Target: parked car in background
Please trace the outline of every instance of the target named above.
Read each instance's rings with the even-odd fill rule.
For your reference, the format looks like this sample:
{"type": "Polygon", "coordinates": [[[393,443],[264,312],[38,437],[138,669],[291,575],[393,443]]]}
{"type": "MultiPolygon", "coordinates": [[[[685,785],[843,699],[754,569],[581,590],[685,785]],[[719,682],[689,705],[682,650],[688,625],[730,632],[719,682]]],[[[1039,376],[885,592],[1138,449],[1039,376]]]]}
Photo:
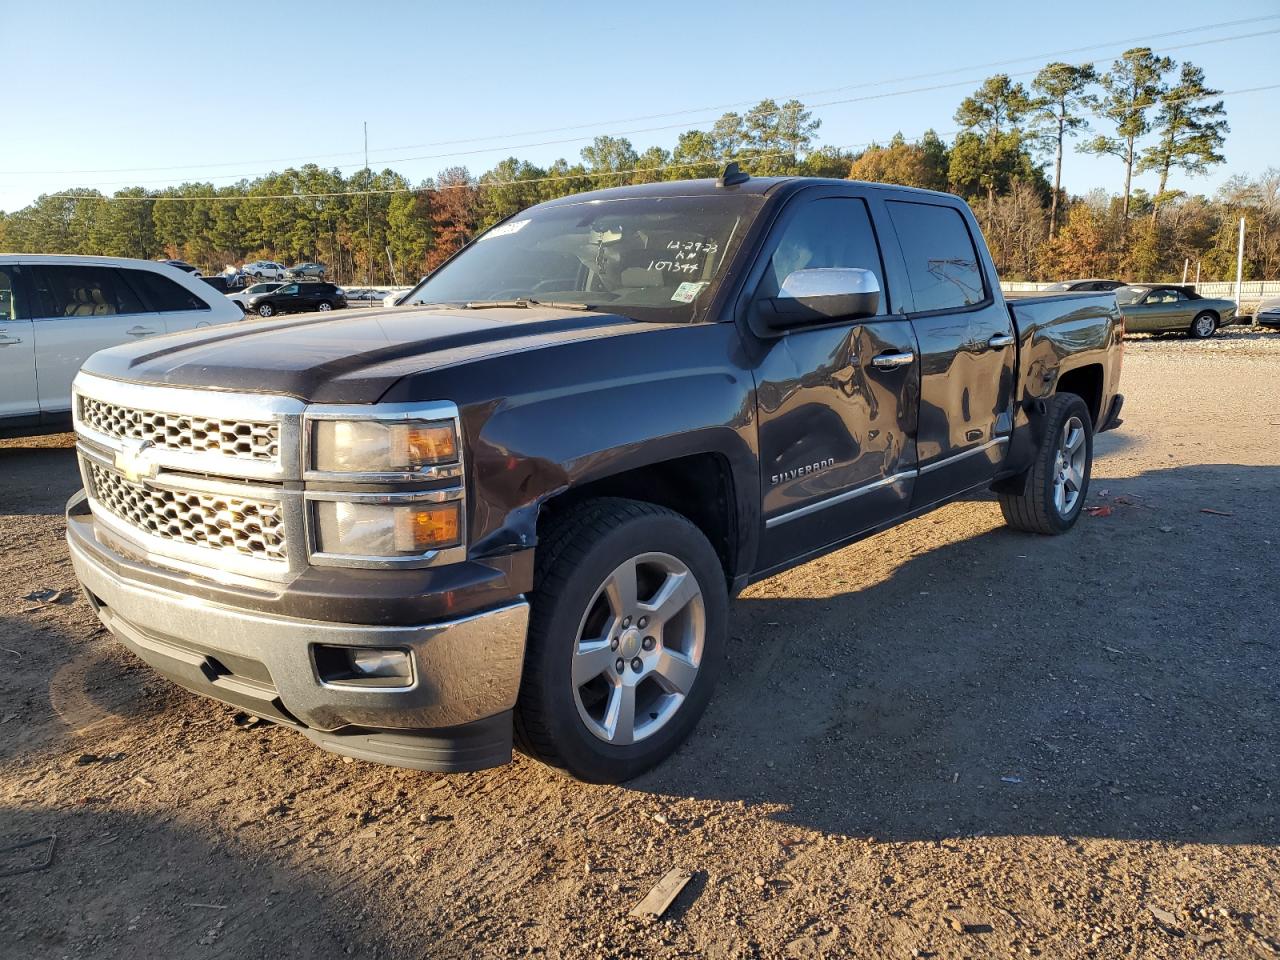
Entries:
{"type": "Polygon", "coordinates": [[[262,317],[269,317],[282,313],[317,311],[323,312],[347,307],[345,291],[333,284],[325,282],[307,282],[297,281],[283,284],[271,291],[246,297],[246,311],[262,317]]]}
{"type": "Polygon", "coordinates": [[[1257,325],[1273,329],[1280,329],[1280,298],[1272,298],[1261,302],[1255,315],[1255,321],[1257,325]]]}
{"type": "Polygon", "coordinates": [[[323,278],[327,269],[323,264],[311,262],[295,264],[294,266],[287,269],[288,276],[292,278],[323,278]]]}
{"type": "Polygon", "coordinates": [[[256,261],[242,265],[241,271],[248,276],[260,280],[283,280],[287,272],[283,266],[273,261],[256,261]]]}
{"type": "Polygon", "coordinates": [[[1125,286],[1125,281],[1090,278],[1089,279],[1071,280],[1054,283],[1044,288],[1045,292],[1106,292],[1125,286]]]}
{"type": "Polygon", "coordinates": [[[216,275],[214,276],[198,276],[202,281],[220,293],[226,294],[230,292],[230,285],[227,278],[222,275],[216,275]]]}
{"type": "Polygon", "coordinates": [[[1172,284],[1131,284],[1115,290],[1117,302],[1125,318],[1127,331],[1144,333],[1183,332],[1194,338],[1210,338],[1222,326],[1238,322],[1236,302],[1230,300],[1203,298],[1192,287],[1172,284]]]}
{"type": "Polygon", "coordinates": [[[162,262],[120,258],[11,254],[0,256],[0,434],[31,434],[69,429],[71,418],[71,383],[84,359],[100,349],[163,333],[238,321],[244,313],[195,275],[162,262]]]}
{"type": "Polygon", "coordinates": [[[155,262],[162,262],[195,276],[200,277],[201,273],[196,267],[185,261],[180,259],[168,259],[160,258],[155,262]]]}
{"type": "Polygon", "coordinates": [[[253,296],[272,292],[284,285],[282,281],[269,281],[252,285],[238,292],[228,294],[228,299],[239,304],[242,309],[248,312],[248,299],[253,296]]]}

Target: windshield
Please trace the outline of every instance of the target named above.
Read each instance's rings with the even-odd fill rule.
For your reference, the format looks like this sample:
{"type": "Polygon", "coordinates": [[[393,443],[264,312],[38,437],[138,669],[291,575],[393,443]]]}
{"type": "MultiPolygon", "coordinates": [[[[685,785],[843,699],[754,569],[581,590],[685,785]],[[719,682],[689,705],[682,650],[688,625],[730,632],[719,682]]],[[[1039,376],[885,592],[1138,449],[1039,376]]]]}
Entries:
{"type": "Polygon", "coordinates": [[[1070,289],[1070,282],[1058,282],[1056,283],[1052,283],[1043,289],[1047,291],[1065,291],[1070,289]]]}
{"type": "Polygon", "coordinates": [[[762,202],[757,196],[737,195],[686,197],[640,197],[534,207],[486,232],[458,257],[425,279],[401,303],[406,304],[458,304],[521,300],[583,304],[640,319],[662,322],[691,322],[704,314],[728,262],[762,202]]]}
{"type": "Polygon", "coordinates": [[[265,292],[269,292],[278,288],[281,284],[265,283],[260,283],[250,287],[244,292],[251,294],[265,292]]]}
{"type": "Polygon", "coordinates": [[[1115,290],[1116,299],[1118,304],[1130,304],[1138,302],[1149,291],[1145,288],[1125,286],[1115,290]]]}

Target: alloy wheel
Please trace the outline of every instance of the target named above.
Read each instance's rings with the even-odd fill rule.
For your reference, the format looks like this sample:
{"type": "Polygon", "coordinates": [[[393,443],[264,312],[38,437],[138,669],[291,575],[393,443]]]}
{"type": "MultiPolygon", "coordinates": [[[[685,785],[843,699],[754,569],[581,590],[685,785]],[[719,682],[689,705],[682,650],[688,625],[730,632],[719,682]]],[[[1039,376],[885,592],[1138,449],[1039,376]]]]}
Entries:
{"type": "Polygon", "coordinates": [[[322,312],[328,312],[332,309],[331,305],[327,302],[321,302],[318,306],[318,310],[322,312]]]}
{"type": "Polygon", "coordinates": [[[1075,509],[1084,486],[1087,450],[1084,424],[1078,416],[1072,416],[1064,423],[1055,460],[1053,483],[1053,496],[1055,508],[1061,517],[1069,517],[1075,509]]]}
{"type": "Polygon", "coordinates": [[[613,570],[596,590],[579,625],[571,663],[571,682],[579,717],[596,738],[621,747],[644,740],[661,730],[679,710],[692,689],[701,663],[706,636],[706,606],[697,578],[685,563],[670,554],[654,552],[630,558],[613,570]]]}

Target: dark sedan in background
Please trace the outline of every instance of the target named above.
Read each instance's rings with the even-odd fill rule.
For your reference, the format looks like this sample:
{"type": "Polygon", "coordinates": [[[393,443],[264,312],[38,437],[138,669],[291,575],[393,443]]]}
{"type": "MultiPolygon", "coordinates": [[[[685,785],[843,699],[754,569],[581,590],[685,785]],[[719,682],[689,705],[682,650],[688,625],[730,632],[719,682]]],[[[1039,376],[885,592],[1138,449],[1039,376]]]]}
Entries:
{"type": "Polygon", "coordinates": [[[1255,324],[1272,329],[1280,329],[1280,298],[1273,298],[1262,301],[1259,305],[1255,318],[1255,324]]]}
{"type": "Polygon", "coordinates": [[[1210,338],[1222,326],[1239,322],[1236,303],[1232,300],[1203,298],[1192,287],[1173,284],[1132,284],[1115,290],[1117,303],[1126,320],[1126,331],[1145,333],[1180,332],[1194,338],[1210,338]]]}
{"type": "Polygon", "coordinates": [[[246,300],[246,311],[261,317],[269,317],[282,313],[317,311],[323,312],[347,307],[345,292],[334,284],[325,282],[289,282],[274,290],[253,295],[246,300]]]}
{"type": "Polygon", "coordinates": [[[1054,283],[1043,289],[1047,292],[1107,292],[1125,286],[1125,282],[1116,280],[1093,278],[1070,280],[1054,283]]]}

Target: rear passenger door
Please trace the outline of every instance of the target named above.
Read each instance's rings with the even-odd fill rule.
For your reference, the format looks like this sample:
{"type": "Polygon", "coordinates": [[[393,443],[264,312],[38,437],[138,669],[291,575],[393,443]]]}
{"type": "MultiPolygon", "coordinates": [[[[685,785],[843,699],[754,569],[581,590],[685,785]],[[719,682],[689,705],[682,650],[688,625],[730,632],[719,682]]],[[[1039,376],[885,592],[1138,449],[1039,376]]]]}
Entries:
{"type": "Polygon", "coordinates": [[[762,353],[755,367],[764,527],[757,570],[772,569],[899,516],[909,505],[916,458],[914,435],[918,378],[915,336],[893,299],[894,285],[886,274],[866,197],[855,189],[818,188],[803,192],[789,202],[761,253],[764,271],[754,287],[753,304],[775,297],[793,270],[854,267],[874,273],[881,291],[875,316],[820,321],[756,340],[762,353]]]}
{"type": "MultiPolygon", "coordinates": [[[[167,277],[157,270],[134,268],[125,268],[120,271],[148,308],[158,314],[165,332],[173,332],[210,325],[211,310],[208,302],[174,280],[167,277]]],[[[213,287],[200,281],[205,286],[209,287],[210,294],[219,295],[213,287]]]]}
{"type": "Polygon", "coordinates": [[[995,292],[995,276],[978,234],[960,207],[912,199],[887,199],[885,205],[897,237],[910,286],[913,308],[909,315],[920,349],[920,399],[918,433],[919,472],[911,506],[916,509],[991,480],[1005,455],[1012,424],[1013,379],[1016,350],[1011,314],[995,292]]]}
{"type": "Polygon", "coordinates": [[[42,413],[68,411],[71,404],[71,383],[83,362],[94,352],[111,346],[165,332],[159,314],[149,311],[118,269],[106,265],[33,265],[29,282],[32,303],[39,404],[42,413]]]}
{"type": "Polygon", "coordinates": [[[0,418],[23,416],[35,416],[39,412],[35,368],[34,333],[27,306],[27,298],[22,286],[23,268],[16,265],[0,265],[0,418]]]}

